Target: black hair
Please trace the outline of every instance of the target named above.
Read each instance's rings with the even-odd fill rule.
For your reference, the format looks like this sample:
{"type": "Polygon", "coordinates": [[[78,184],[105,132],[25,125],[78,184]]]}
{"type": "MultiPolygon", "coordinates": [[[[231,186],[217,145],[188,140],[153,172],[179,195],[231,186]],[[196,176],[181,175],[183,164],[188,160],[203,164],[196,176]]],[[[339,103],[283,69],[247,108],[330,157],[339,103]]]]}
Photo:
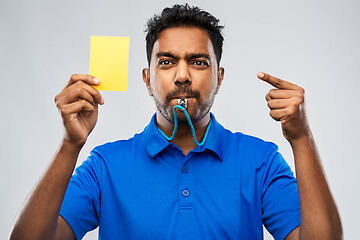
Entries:
{"type": "Polygon", "coordinates": [[[154,16],[147,21],[147,29],[144,31],[147,33],[146,38],[146,48],[148,64],[150,65],[151,57],[152,52],[155,41],[158,39],[159,35],[163,30],[174,27],[197,27],[207,31],[213,46],[218,65],[219,65],[222,53],[222,49],[223,43],[224,38],[221,32],[224,27],[225,26],[219,25],[219,20],[209,13],[197,7],[190,7],[188,4],[182,5],[177,4],[173,6],[163,9],[162,13],[154,16]]]}

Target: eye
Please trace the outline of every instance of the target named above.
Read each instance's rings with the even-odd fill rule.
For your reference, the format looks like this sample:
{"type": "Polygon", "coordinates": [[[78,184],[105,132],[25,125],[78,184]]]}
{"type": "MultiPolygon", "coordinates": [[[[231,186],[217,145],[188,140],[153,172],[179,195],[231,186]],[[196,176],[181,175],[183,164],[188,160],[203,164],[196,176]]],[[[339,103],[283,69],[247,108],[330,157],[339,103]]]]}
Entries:
{"type": "Polygon", "coordinates": [[[159,61],[158,65],[161,66],[167,66],[172,64],[173,63],[169,60],[163,60],[159,61]]]}
{"type": "Polygon", "coordinates": [[[196,67],[207,68],[209,65],[210,64],[206,61],[200,60],[196,60],[195,62],[194,60],[192,64],[196,66],[196,67]]]}

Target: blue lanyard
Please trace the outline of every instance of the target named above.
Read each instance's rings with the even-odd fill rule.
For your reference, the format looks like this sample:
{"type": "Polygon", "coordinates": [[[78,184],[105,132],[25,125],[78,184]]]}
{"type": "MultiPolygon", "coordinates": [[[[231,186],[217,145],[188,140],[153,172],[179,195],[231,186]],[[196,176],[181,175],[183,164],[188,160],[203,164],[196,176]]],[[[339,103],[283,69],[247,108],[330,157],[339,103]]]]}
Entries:
{"type": "Polygon", "coordinates": [[[175,136],[177,129],[178,122],[176,113],[176,109],[178,108],[182,111],[183,111],[186,117],[191,129],[193,138],[196,145],[201,146],[205,143],[212,121],[211,117],[207,128],[203,139],[201,143],[198,143],[196,137],[195,130],[187,111],[186,110],[181,103],[181,105],[180,105],[175,105],[173,109],[174,113],[174,129],[171,137],[168,137],[159,127],[158,129],[161,134],[169,141],[171,141],[175,136]]]}

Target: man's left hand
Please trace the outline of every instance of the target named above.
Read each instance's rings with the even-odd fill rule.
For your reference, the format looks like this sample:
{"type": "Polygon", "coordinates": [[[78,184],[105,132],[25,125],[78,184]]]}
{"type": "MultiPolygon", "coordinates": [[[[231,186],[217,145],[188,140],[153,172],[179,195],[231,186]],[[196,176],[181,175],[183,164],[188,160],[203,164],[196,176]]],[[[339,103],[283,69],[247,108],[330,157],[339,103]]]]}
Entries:
{"type": "Polygon", "coordinates": [[[304,89],[296,85],[281,79],[275,77],[265,73],[259,72],[257,75],[258,78],[266,82],[275,87],[275,89],[271,89],[266,96],[267,104],[270,109],[270,116],[277,121],[281,122],[283,134],[286,139],[290,142],[299,139],[303,137],[308,136],[309,132],[308,125],[305,113],[304,106],[304,97],[305,93],[304,89]]]}

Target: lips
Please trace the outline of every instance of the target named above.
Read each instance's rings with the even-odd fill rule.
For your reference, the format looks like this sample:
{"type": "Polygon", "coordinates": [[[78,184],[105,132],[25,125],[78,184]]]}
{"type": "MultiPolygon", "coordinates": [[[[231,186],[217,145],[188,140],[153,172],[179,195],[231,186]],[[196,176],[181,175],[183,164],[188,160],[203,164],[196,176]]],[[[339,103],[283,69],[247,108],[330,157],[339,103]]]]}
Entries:
{"type": "Polygon", "coordinates": [[[193,98],[199,99],[200,95],[200,92],[196,90],[193,90],[187,87],[181,87],[183,88],[178,88],[175,90],[171,92],[167,95],[166,100],[169,102],[174,99],[187,98],[187,99],[192,98],[193,98]]]}
{"type": "Polygon", "coordinates": [[[194,96],[175,96],[177,97],[173,97],[173,99],[183,99],[194,98],[194,96]]]}

